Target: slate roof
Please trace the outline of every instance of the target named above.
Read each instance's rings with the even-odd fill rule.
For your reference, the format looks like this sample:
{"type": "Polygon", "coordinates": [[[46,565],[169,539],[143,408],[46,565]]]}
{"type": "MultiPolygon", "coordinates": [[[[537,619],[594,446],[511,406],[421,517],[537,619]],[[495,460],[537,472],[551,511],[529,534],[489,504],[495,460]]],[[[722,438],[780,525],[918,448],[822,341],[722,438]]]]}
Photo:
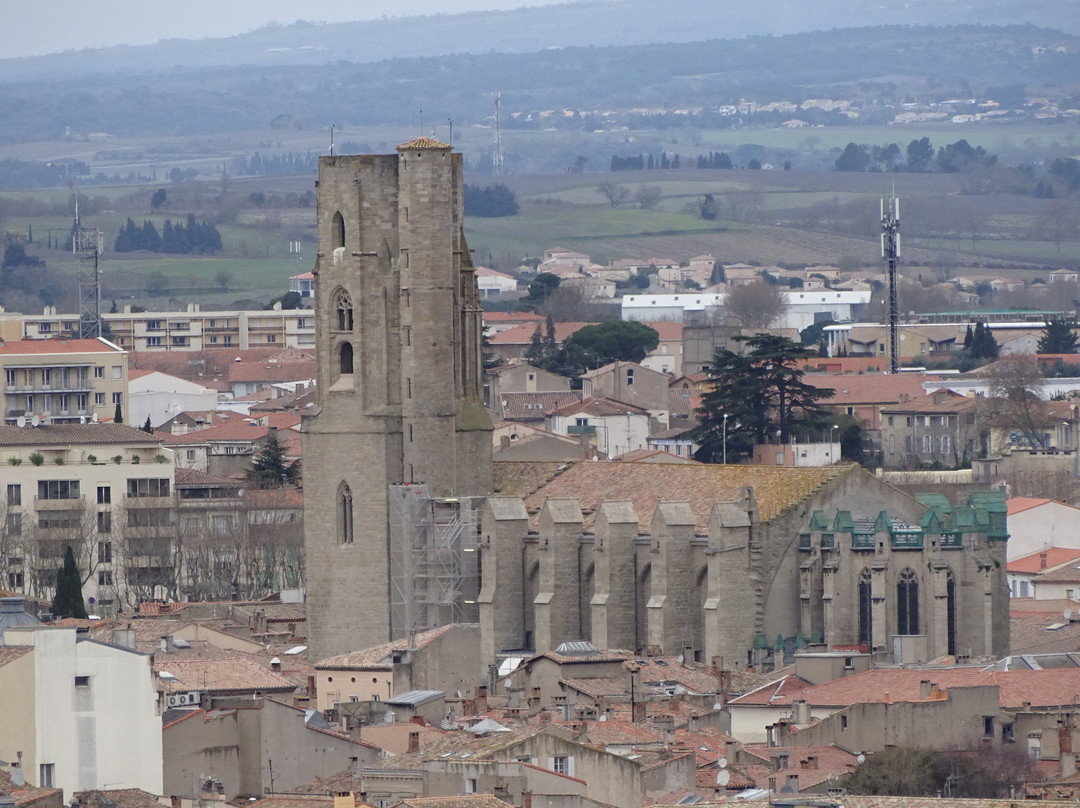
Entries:
{"type": "Polygon", "coordinates": [[[494,463],[495,489],[502,496],[522,496],[535,524],[546,498],[576,498],[583,510],[587,527],[591,528],[596,509],[604,501],[631,500],[639,517],[639,529],[645,532],[649,529],[657,503],[664,501],[687,501],[694,513],[696,530],[706,531],[712,506],[716,503],[741,501],[745,487],[753,487],[761,521],[770,521],[833,480],[847,474],[864,473],[850,465],[790,468],[770,466],[699,464],[642,464],[607,461],[579,461],[556,463],[503,462],[494,463]]]}
{"type": "Polygon", "coordinates": [[[140,429],[123,424],[107,423],[89,423],[85,424],[52,424],[35,427],[21,428],[10,425],[0,425],[0,446],[65,446],[75,444],[123,444],[147,446],[157,446],[161,441],[160,437],[149,434],[140,429]]]}

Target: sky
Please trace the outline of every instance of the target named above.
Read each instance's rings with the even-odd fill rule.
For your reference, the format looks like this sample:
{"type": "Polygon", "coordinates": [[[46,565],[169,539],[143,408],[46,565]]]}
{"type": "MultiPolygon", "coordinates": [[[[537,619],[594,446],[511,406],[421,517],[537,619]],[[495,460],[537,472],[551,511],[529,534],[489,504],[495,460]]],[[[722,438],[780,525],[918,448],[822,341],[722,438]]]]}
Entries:
{"type": "Polygon", "coordinates": [[[298,20],[333,22],[376,19],[386,16],[405,16],[547,5],[567,0],[382,0],[193,0],[55,0],[48,2],[21,0],[0,0],[0,58],[47,54],[67,50],[123,44],[149,44],[162,39],[219,37],[245,33],[272,22],[290,24],[298,20]]]}

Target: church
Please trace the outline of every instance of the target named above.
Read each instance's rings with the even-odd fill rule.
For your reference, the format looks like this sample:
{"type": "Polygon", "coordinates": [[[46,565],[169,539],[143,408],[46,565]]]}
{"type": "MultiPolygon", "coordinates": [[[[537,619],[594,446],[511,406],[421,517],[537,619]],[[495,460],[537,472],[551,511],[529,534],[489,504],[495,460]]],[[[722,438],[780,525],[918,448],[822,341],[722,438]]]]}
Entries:
{"type": "Polygon", "coordinates": [[[312,660],[364,648],[453,621],[480,622],[482,651],[478,674],[506,653],[555,650],[562,642],[588,640],[598,647],[723,661],[726,667],[757,666],[777,643],[815,642],[874,651],[882,660],[925,661],[943,656],[1002,656],[1009,650],[1005,507],[1001,495],[983,492],[956,508],[940,496],[912,498],[853,465],[816,468],[580,462],[565,464],[492,462],[492,422],[482,403],[482,308],[463,227],[462,159],[446,143],[419,137],[389,155],[320,157],[317,196],[319,245],[314,273],[319,401],[303,420],[308,627],[312,660]]]}

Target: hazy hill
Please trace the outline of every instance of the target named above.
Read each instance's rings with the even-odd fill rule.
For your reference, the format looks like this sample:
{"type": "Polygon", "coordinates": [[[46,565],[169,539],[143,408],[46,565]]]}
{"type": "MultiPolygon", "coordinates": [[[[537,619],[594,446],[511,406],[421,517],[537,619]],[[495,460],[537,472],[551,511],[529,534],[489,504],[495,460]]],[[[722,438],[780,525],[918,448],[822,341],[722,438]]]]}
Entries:
{"type": "Polygon", "coordinates": [[[164,40],[151,46],[107,48],[0,61],[0,82],[118,71],[141,73],[203,67],[321,65],[343,61],[367,63],[396,58],[441,56],[446,54],[527,53],[552,48],[626,46],[738,38],[755,35],[782,35],[817,30],[885,25],[1000,25],[1033,24],[1080,35],[1080,3],[1049,0],[876,0],[868,3],[863,0],[760,0],[754,3],[720,2],[713,0],[588,0],[576,3],[511,10],[396,18],[363,22],[331,24],[301,23],[263,28],[247,34],[222,39],[164,40]]]}
{"type": "MultiPolygon", "coordinates": [[[[88,75],[59,80],[39,79],[0,84],[0,143],[56,139],[68,125],[76,132],[104,132],[127,137],[198,134],[256,129],[322,127],[332,120],[340,125],[397,125],[415,119],[415,111],[423,107],[426,120],[453,119],[463,126],[483,121],[491,114],[490,91],[502,90],[506,126],[590,131],[605,124],[601,118],[537,118],[542,110],[627,110],[637,107],[713,107],[745,98],[795,101],[821,96],[868,100],[863,121],[871,124],[874,105],[898,104],[912,93],[919,97],[953,92],[976,98],[991,91],[1000,98],[1005,89],[1022,100],[1027,85],[1047,94],[1056,86],[1063,105],[1079,104],[1064,91],[1080,73],[1080,38],[1030,26],[941,28],[892,26],[680,44],[568,48],[523,54],[452,55],[316,66],[177,68],[150,73],[119,71],[107,77],[88,75]]],[[[700,125],[731,126],[719,120],[700,125]]]]}

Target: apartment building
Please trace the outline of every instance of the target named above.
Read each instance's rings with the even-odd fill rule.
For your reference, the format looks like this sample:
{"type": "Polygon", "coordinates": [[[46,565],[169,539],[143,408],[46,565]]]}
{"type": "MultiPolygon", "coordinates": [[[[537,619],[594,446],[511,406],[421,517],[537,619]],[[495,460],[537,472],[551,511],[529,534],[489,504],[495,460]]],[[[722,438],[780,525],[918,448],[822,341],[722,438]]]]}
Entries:
{"type": "Polygon", "coordinates": [[[24,339],[0,344],[0,364],[4,371],[4,423],[15,424],[21,418],[32,420],[34,416],[51,423],[74,423],[95,419],[113,419],[117,403],[126,411],[128,377],[126,352],[106,339],[24,339]]]}
{"type": "Polygon", "coordinates": [[[109,615],[122,605],[119,594],[134,591],[145,598],[163,596],[157,585],[166,577],[175,536],[173,509],[174,465],[172,451],[164,447],[159,438],[127,425],[108,423],[52,424],[35,427],[0,426],[0,465],[3,469],[3,529],[0,533],[0,586],[27,595],[51,599],[66,547],[71,546],[85,582],[83,589],[89,611],[109,615]]]}
{"type": "MultiPolygon", "coordinates": [[[[122,311],[104,314],[103,318],[111,331],[111,340],[123,349],[141,351],[198,351],[215,348],[314,348],[314,318],[311,309],[282,309],[278,303],[270,310],[235,310],[202,312],[199,303],[189,303],[184,311],[133,311],[133,306],[125,305],[122,311]]],[[[77,313],[57,313],[55,307],[46,307],[42,315],[0,314],[3,325],[10,329],[10,321],[21,320],[21,333],[24,339],[35,340],[60,336],[71,337],[77,333],[79,318],[77,313]]]]}

